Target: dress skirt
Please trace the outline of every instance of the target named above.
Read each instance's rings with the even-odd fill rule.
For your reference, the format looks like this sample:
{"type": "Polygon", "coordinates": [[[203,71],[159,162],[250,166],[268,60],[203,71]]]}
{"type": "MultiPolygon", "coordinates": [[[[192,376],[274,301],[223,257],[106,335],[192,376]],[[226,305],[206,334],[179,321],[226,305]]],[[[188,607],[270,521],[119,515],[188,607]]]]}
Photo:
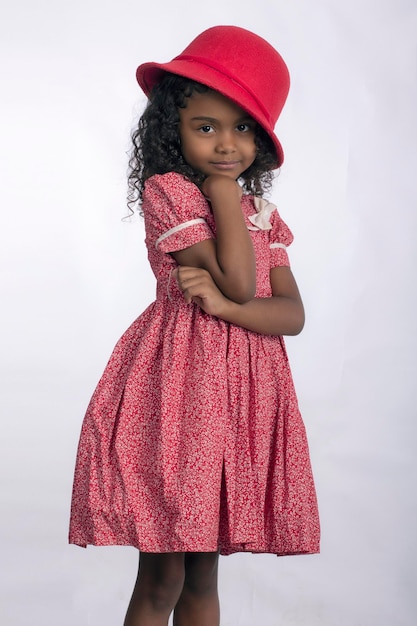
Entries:
{"type": "MultiPolygon", "coordinates": [[[[136,319],[117,344],[89,404],[82,427],[75,470],[69,542],[80,545],[132,545],[146,552],[267,552],[279,555],[318,552],[320,532],[316,496],[305,429],[299,410],[283,338],[255,333],[208,315],[195,304],[186,304],[171,274],[176,262],[169,253],[215,235],[215,223],[208,203],[196,186],[177,174],[165,174],[148,180],[143,206],[150,262],[157,280],[156,300],[136,319]]],[[[257,263],[257,297],[271,296],[269,274],[272,267],[289,264],[286,249],[293,237],[273,206],[257,202],[250,196],[243,196],[242,207],[252,237],[257,263]]]]}

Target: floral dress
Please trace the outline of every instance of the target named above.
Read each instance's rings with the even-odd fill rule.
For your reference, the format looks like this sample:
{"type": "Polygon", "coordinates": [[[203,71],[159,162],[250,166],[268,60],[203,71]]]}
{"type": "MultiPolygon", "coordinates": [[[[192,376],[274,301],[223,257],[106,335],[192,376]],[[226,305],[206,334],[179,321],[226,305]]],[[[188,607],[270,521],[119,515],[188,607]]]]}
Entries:
{"type": "MultiPolygon", "coordinates": [[[[299,410],[283,338],[259,334],[209,315],[194,303],[186,304],[171,273],[177,264],[170,253],[216,236],[215,222],[209,204],[197,186],[175,172],[149,178],[145,187],[143,207],[149,261],[156,278],[156,299],[133,323],[118,342],[93,395],[83,423],[77,455],[70,522],[70,542],[80,545],[132,545],[146,552],[265,552],[278,554],[311,553],[319,551],[319,523],[316,497],[304,425],[299,410]]],[[[245,194],[240,202],[254,246],[257,270],[257,297],[271,297],[270,269],[289,264],[286,250],[293,236],[272,203],[245,194]]]]}

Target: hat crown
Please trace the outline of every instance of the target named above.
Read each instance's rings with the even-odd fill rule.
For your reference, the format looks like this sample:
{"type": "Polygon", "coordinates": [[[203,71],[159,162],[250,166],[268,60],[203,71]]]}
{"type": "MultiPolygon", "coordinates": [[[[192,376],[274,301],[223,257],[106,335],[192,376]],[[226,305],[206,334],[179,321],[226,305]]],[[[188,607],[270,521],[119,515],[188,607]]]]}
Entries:
{"type": "Polygon", "coordinates": [[[244,89],[257,101],[258,105],[262,109],[270,124],[274,126],[281,112],[288,94],[290,82],[289,73],[286,65],[280,54],[265,40],[252,32],[236,26],[216,26],[206,30],[196,37],[175,60],[187,60],[191,62],[203,63],[222,73],[244,89]]]}
{"type": "Polygon", "coordinates": [[[153,89],[162,79],[166,72],[182,76],[201,83],[231,99],[254,118],[270,137],[276,152],[276,167],[282,164],[284,156],[282,147],[274,131],[275,126],[288,94],[290,82],[288,69],[280,54],[264,39],[245,29],[234,26],[214,26],[202,32],[186,47],[184,51],[168,63],[144,63],[137,68],[136,77],[145,94],[150,97],[153,89]]]}

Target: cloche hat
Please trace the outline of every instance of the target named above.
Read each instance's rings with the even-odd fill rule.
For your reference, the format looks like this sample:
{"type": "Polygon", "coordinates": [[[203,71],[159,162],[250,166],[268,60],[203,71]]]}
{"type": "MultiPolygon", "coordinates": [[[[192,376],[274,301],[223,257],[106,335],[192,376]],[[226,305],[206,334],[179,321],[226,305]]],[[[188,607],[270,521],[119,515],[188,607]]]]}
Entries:
{"type": "Polygon", "coordinates": [[[264,39],[245,29],[234,26],[216,26],[206,30],[199,35],[187,46],[183,52],[168,63],[162,64],[152,62],[141,64],[136,71],[137,82],[149,98],[153,88],[163,77],[168,72],[197,81],[226,96],[251,115],[264,129],[273,141],[277,155],[277,168],[282,164],[284,157],[282,146],[274,132],[274,128],[288,95],[290,81],[288,69],[280,54],[264,39]]]}

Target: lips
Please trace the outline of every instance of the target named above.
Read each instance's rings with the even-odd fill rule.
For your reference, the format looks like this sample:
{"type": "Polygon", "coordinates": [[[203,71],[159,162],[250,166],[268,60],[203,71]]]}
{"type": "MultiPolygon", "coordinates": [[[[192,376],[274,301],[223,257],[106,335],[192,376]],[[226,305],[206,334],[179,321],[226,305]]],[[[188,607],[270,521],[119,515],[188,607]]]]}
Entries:
{"type": "Polygon", "coordinates": [[[212,166],[222,169],[232,169],[239,165],[241,161],[221,161],[219,162],[212,162],[212,166]]]}

